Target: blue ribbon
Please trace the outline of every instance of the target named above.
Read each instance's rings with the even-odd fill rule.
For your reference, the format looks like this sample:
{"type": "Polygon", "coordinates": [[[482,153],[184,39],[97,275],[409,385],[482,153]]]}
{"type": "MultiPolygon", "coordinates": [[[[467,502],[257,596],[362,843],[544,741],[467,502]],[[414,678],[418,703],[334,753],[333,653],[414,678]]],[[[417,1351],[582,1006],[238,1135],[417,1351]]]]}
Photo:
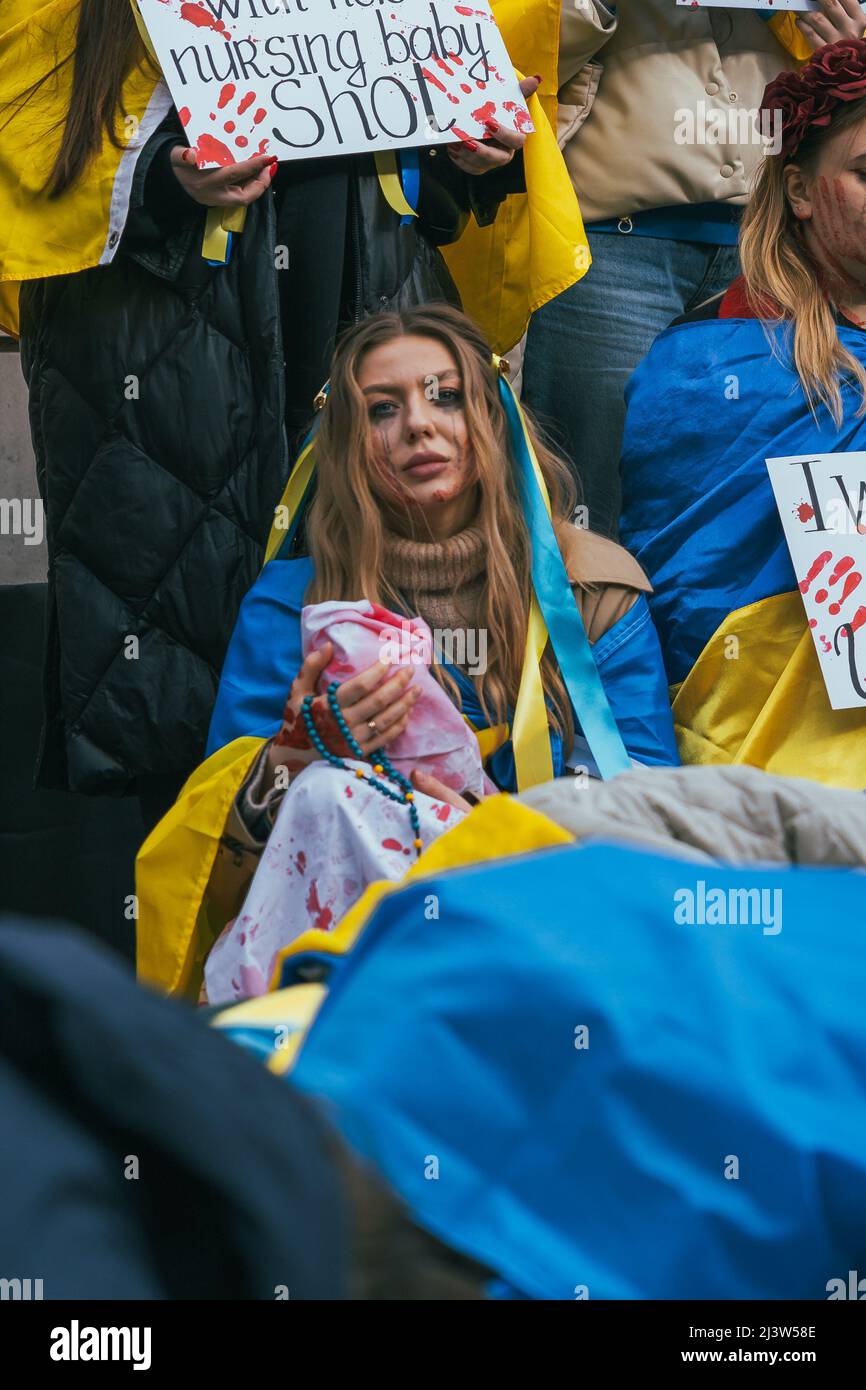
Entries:
{"type": "MultiPolygon", "coordinates": [[[[397,159],[403,195],[412,209],[417,212],[420,193],[420,163],[418,149],[406,149],[398,152],[397,159]]],[[[404,214],[400,220],[400,226],[410,224],[415,220],[410,214],[404,214]]]]}
{"type": "Polygon", "coordinates": [[[500,377],[499,391],[508,422],[512,446],[517,463],[525,513],[531,541],[533,586],[575,715],[602,777],[607,780],[632,766],[605,692],[533,466],[517,404],[508,384],[500,377]]]}

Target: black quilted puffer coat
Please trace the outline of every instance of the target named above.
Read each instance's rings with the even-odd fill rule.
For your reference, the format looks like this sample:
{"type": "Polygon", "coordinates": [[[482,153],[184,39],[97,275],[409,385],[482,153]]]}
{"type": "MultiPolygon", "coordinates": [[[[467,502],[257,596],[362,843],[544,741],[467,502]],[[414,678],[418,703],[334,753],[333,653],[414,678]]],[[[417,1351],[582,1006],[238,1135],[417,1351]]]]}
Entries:
{"type": "MultiPolygon", "coordinates": [[[[24,285],[21,298],[22,350],[40,489],[45,500],[50,569],[43,738],[37,783],[91,793],[136,791],[143,777],[188,775],[202,756],[221,665],[242,598],[258,573],[271,520],[289,471],[288,443],[322,384],[338,326],[390,304],[457,297],[435,245],[458,237],[479,181],[463,177],[444,153],[422,162],[421,217],[405,228],[380,196],[372,160],[331,160],[283,167],[271,191],[251,206],[227,267],[212,268],[200,256],[205,211],[182,192],[167,159],[182,133],[171,116],[141,151],[123,240],[112,265],[24,285]],[[277,270],[274,248],[286,243],[290,268],[277,270]]],[[[491,218],[504,191],[486,183],[480,218],[491,218]]]]}

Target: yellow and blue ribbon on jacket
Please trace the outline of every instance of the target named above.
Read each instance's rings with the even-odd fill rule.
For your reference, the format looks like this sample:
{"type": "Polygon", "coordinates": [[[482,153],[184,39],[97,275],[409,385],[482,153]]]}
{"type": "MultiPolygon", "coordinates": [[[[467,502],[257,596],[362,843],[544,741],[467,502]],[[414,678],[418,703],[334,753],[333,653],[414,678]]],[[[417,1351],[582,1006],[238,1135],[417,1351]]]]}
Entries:
{"type": "MultiPolygon", "coordinates": [[[[550,499],[519,402],[506,378],[500,373],[499,388],[518,469],[525,514],[531,538],[533,597],[522,679],[513,724],[514,753],[519,789],[550,779],[553,770],[540,777],[541,765],[536,753],[541,714],[547,724],[540,670],[541,658],[548,634],[576,717],[603,779],[607,779],[632,766],[605,692],[552,525],[550,499]]],[[[550,758],[549,741],[546,737],[548,766],[550,758]]]]}
{"type": "Polygon", "coordinates": [[[377,151],[374,156],[379,185],[386,202],[400,217],[401,225],[409,225],[418,214],[417,210],[420,193],[420,161],[417,149],[405,149],[398,153],[393,150],[377,151]]]}

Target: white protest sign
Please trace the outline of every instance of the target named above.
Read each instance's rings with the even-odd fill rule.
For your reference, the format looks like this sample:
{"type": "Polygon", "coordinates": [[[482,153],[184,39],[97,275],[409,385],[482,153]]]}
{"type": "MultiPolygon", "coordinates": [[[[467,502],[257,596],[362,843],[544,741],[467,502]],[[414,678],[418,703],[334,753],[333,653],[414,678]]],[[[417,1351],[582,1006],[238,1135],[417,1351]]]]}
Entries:
{"type": "Polygon", "coordinates": [[[446,0],[139,0],[139,7],[191,145],[197,150],[199,167],[226,165],[265,153],[287,160],[445,143],[486,135],[485,121],[530,133],[533,127],[503,41],[486,0],[464,4],[446,0]]]}
{"type": "Polygon", "coordinates": [[[767,459],[767,467],[832,709],[866,708],[866,477],[866,453],[839,453],[767,459]]]}
{"type": "Polygon", "coordinates": [[[820,10],[820,4],[815,0],[676,0],[677,5],[685,5],[691,8],[722,7],[729,9],[734,9],[784,11],[793,11],[802,12],[820,10]]]}

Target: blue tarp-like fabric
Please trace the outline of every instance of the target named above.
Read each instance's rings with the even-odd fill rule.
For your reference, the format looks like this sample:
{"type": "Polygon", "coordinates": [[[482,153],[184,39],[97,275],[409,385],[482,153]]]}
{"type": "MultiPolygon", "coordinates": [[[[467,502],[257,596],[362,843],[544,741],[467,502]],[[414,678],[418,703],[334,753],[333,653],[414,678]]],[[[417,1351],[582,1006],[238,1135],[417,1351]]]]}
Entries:
{"type": "MultiPolygon", "coordinates": [[[[307,558],[282,561],[274,559],[265,568],[243,602],[224,665],[208,738],[207,756],[242,735],[270,737],[278,730],[288,691],[302,663],[300,616],[306,590],[312,577],[312,562],[307,558]]],[[[648,765],[678,765],[678,757],[663,666],[657,636],[643,595],[592,649],[613,712],[630,756],[648,765]]],[[[491,774],[504,790],[514,787],[514,769],[510,739],[492,760],[491,774]]],[[[478,729],[486,726],[472,686],[455,671],[464,697],[464,711],[478,729]]],[[[561,748],[554,740],[554,767],[563,771],[561,748]]]]}
{"type": "Polygon", "coordinates": [[[866,1262],[866,957],[863,920],[864,876],[848,870],[726,868],[688,863],[621,846],[564,847],[461,870],[409,885],[379,903],[353,951],[336,965],[330,992],[293,1072],[293,1084],[321,1099],[349,1142],[376,1165],[427,1229],[488,1265],[510,1287],[534,1298],[571,1299],[582,1284],[593,1298],[827,1298],[827,1282],[866,1262]],[[729,917],[738,890],[759,890],[755,924],[681,924],[674,914],[688,889],[700,917],[719,888],[729,917]],[[580,1026],[588,1028],[588,1047],[576,1047],[580,1026]]]}

